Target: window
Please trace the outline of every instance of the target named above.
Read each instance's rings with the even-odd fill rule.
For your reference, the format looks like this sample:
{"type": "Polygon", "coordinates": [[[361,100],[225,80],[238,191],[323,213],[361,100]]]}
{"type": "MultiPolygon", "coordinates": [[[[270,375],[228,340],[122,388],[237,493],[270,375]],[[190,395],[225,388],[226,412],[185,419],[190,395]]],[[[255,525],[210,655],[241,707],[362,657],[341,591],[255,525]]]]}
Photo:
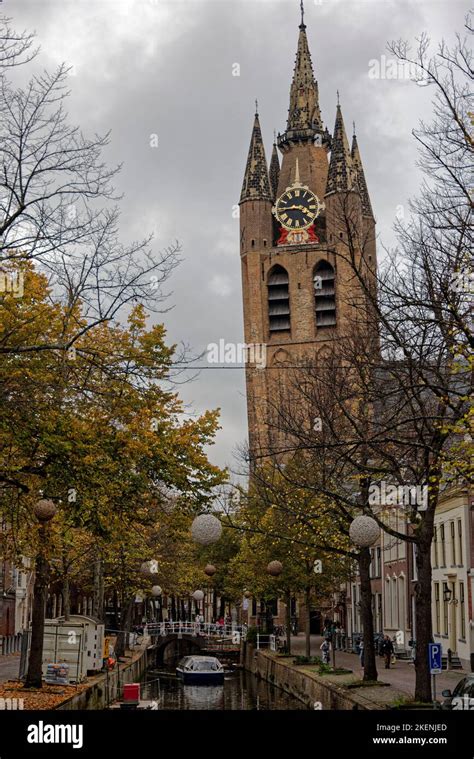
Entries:
{"type": "Polygon", "coordinates": [[[439,583],[435,583],[435,630],[438,635],[440,634],[440,588],[439,583]]]}
{"type": "Polygon", "coordinates": [[[448,583],[443,581],[443,631],[444,635],[448,635],[448,602],[446,599],[446,592],[448,589],[448,583]]]}
{"type": "Polygon", "coordinates": [[[465,612],[465,599],[464,582],[459,582],[459,597],[460,619],[460,626],[461,638],[465,639],[466,635],[465,612]]]}
{"type": "Polygon", "coordinates": [[[334,270],[330,263],[326,261],[320,261],[315,268],[313,281],[314,285],[316,320],[316,324],[318,328],[327,327],[336,325],[335,277],[334,270]]]}
{"type": "Polygon", "coordinates": [[[391,583],[389,578],[387,576],[386,581],[385,604],[385,623],[386,627],[391,628],[392,626],[392,612],[391,589],[391,583]]]}
{"type": "Polygon", "coordinates": [[[376,577],[380,577],[381,575],[381,547],[377,545],[376,550],[376,577]]]}
{"type": "Polygon", "coordinates": [[[392,605],[391,612],[392,627],[397,628],[397,630],[399,626],[398,617],[398,601],[397,582],[397,578],[392,578],[392,582],[391,601],[392,605]]]}
{"type": "Polygon", "coordinates": [[[276,265],[271,269],[268,280],[268,302],[269,324],[270,332],[286,331],[290,329],[290,312],[289,289],[289,280],[287,271],[282,266],[276,265]]]}
{"type": "Polygon", "coordinates": [[[433,544],[433,567],[436,568],[438,567],[438,530],[436,526],[434,527],[433,544]]]}
{"type": "Polygon", "coordinates": [[[272,615],[273,616],[277,616],[278,614],[278,600],[276,599],[270,599],[266,601],[266,609],[267,613],[272,615]]]}
{"type": "Polygon", "coordinates": [[[458,519],[457,525],[458,529],[458,557],[459,565],[462,566],[463,564],[463,547],[462,524],[462,520],[458,519]]]}
{"type": "Polygon", "coordinates": [[[455,529],[455,525],[454,521],[451,521],[450,524],[451,549],[451,566],[456,566],[456,542],[455,529]]]}
{"type": "Polygon", "coordinates": [[[440,531],[441,551],[441,566],[444,567],[446,566],[446,555],[445,532],[445,525],[441,523],[440,527],[440,531]]]}

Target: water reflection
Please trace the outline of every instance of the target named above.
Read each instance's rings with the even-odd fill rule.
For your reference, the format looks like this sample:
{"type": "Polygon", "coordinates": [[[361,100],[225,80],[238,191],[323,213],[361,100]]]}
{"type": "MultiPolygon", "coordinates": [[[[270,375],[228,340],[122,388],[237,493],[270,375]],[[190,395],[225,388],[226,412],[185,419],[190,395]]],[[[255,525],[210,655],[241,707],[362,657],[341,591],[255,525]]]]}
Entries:
{"type": "Polygon", "coordinates": [[[142,699],[158,701],[160,710],[303,710],[307,708],[303,703],[283,691],[245,671],[240,670],[225,677],[224,685],[184,685],[182,681],[170,675],[159,675],[155,672],[149,672],[142,686],[142,699]]]}

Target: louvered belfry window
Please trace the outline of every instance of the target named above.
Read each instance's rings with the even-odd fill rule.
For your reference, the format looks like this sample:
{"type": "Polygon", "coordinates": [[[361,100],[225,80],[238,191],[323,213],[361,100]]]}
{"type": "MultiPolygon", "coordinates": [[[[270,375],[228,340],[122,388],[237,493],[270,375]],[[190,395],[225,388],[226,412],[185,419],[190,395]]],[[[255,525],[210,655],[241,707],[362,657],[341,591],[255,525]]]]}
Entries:
{"type": "Polygon", "coordinates": [[[270,332],[286,331],[290,330],[290,312],[289,289],[289,279],[287,271],[281,266],[277,265],[273,267],[268,278],[268,297],[269,319],[269,326],[270,332]]]}
{"type": "Polygon", "coordinates": [[[326,261],[321,261],[316,267],[314,271],[314,288],[315,298],[316,324],[318,328],[332,326],[336,325],[335,274],[333,267],[326,261]]]}

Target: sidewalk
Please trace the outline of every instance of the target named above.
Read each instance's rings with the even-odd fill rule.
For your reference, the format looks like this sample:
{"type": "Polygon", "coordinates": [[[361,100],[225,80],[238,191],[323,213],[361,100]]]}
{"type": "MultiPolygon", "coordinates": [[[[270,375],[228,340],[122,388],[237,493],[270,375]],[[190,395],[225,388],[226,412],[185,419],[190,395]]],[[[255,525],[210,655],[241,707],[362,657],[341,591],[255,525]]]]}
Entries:
{"type": "Polygon", "coordinates": [[[0,683],[12,679],[17,679],[19,672],[20,658],[20,654],[0,655],[0,683]]]}
{"type": "MultiPolygon", "coordinates": [[[[377,655],[376,660],[378,675],[378,680],[388,683],[412,696],[414,695],[415,681],[415,672],[413,664],[399,659],[389,670],[384,668],[384,659],[377,655]]],[[[446,672],[436,676],[436,696],[439,700],[442,690],[447,689],[453,690],[454,686],[461,680],[466,673],[463,669],[446,672]]],[[[336,666],[341,666],[353,670],[354,673],[362,675],[359,659],[358,655],[336,650],[336,666]]],[[[292,636],[291,642],[293,655],[305,655],[305,637],[301,633],[297,636],[292,636]]],[[[311,635],[311,655],[321,656],[320,646],[323,640],[322,636],[311,635]]]]}

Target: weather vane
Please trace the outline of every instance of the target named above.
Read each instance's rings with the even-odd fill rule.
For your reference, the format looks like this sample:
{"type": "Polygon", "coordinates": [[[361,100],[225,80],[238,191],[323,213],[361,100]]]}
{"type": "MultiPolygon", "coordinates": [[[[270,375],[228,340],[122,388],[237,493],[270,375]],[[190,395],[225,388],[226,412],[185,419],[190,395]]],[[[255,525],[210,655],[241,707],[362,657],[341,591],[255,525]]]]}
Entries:
{"type": "Polygon", "coordinates": [[[258,101],[259,100],[255,99],[255,111],[257,115],[258,113],[258,101]]]}
{"type": "Polygon", "coordinates": [[[304,26],[304,5],[303,0],[300,0],[301,16],[301,26],[304,26]]]}

